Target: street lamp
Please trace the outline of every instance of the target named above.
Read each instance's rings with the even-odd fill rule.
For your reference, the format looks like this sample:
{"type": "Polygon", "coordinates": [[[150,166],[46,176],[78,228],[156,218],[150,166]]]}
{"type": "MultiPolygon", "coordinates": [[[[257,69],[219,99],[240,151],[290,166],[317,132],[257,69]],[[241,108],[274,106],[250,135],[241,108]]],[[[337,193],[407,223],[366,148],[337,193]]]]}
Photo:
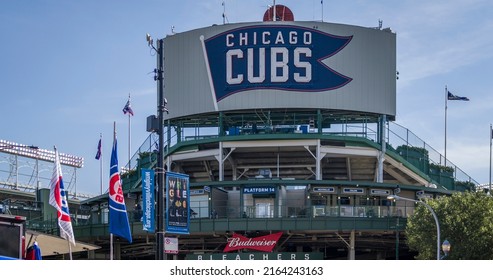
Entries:
{"type": "Polygon", "coordinates": [[[449,241],[448,240],[444,240],[444,242],[442,244],[442,251],[444,252],[444,256],[440,259],[443,259],[447,257],[450,251],[451,247],[451,245],[449,241]]]}
{"type": "Polygon", "coordinates": [[[440,260],[440,228],[438,219],[436,214],[433,209],[429,205],[422,201],[403,197],[401,197],[397,195],[389,195],[386,199],[393,200],[401,200],[414,202],[423,204],[432,214],[434,218],[436,224],[437,232],[437,260],[440,260]]]}

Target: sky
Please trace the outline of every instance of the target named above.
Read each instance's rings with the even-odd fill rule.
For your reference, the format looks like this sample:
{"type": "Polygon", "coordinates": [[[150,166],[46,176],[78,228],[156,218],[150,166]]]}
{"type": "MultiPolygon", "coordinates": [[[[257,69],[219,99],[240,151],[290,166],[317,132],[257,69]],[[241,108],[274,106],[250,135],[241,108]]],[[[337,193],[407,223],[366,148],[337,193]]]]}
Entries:
{"type": "MultiPolygon", "coordinates": [[[[0,0],[0,139],[51,149],[55,144],[60,152],[84,157],[84,167],[77,171],[77,192],[89,194],[100,194],[100,163],[95,157],[98,141],[103,136],[103,168],[108,173],[114,123],[116,121],[120,167],[128,158],[128,115],[123,114],[122,110],[130,93],[133,112],[130,125],[131,150],[135,151],[150,134],[146,131],[146,117],[156,114],[156,85],[152,72],[156,65],[156,56],[146,43],[146,32],[156,39],[165,37],[173,32],[183,32],[216,24],[261,21],[268,6],[274,3],[270,0],[144,0],[140,1],[120,0],[31,0],[0,0]]],[[[492,122],[493,97],[492,90],[493,76],[493,0],[396,0],[367,1],[361,0],[339,1],[301,0],[277,0],[276,4],[286,5],[292,10],[296,21],[321,21],[377,28],[381,19],[383,28],[390,27],[397,37],[397,108],[396,123],[407,128],[440,153],[444,154],[445,124],[445,87],[456,95],[468,97],[470,101],[449,101],[447,113],[447,158],[479,183],[488,183],[490,170],[490,126],[492,122]]]]}

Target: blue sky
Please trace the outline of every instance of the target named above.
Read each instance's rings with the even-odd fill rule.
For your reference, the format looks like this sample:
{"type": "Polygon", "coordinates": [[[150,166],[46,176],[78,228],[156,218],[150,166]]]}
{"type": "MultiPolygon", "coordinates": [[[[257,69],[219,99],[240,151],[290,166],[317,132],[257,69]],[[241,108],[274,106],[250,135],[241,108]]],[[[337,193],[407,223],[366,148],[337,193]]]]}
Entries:
{"type": "MultiPolygon", "coordinates": [[[[79,192],[97,194],[100,188],[99,162],[94,158],[100,133],[104,136],[104,170],[108,172],[113,122],[117,122],[120,167],[128,159],[128,117],[121,112],[130,92],[135,115],[132,119],[131,135],[133,151],[147,138],[146,117],[156,113],[156,86],[151,72],[157,63],[144,38],[147,32],[155,38],[162,38],[171,33],[172,25],[177,33],[224,22],[222,0],[160,0],[127,1],[91,0],[78,1],[46,0],[28,1],[0,0],[0,117],[0,139],[36,146],[46,149],[57,146],[61,152],[84,157],[85,165],[77,174],[77,187],[79,192]]],[[[377,28],[380,19],[397,34],[397,67],[399,74],[397,85],[397,123],[409,129],[443,155],[444,147],[444,91],[445,85],[453,94],[469,97],[470,102],[448,101],[447,158],[480,183],[487,183],[489,179],[490,128],[493,105],[492,83],[493,53],[493,2],[489,0],[434,0],[330,1],[324,0],[323,21],[377,28]]],[[[263,14],[272,1],[264,0],[226,0],[226,21],[230,23],[261,21],[263,14]]],[[[283,4],[291,8],[297,21],[322,20],[321,0],[277,0],[276,4],[283,4]]]]}

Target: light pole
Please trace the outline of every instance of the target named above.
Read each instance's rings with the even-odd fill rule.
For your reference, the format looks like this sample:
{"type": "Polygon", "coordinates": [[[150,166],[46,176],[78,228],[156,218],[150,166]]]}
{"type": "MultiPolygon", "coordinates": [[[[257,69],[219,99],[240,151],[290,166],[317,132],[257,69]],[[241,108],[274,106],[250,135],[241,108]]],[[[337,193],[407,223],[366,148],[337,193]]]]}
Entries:
{"type": "Polygon", "coordinates": [[[157,232],[156,230],[157,247],[156,260],[165,260],[164,249],[165,225],[164,226],[165,204],[165,178],[164,157],[164,112],[169,113],[166,107],[167,101],[164,95],[164,39],[157,39],[157,49],[153,44],[153,38],[148,34],[146,34],[146,38],[148,45],[156,51],[157,55],[157,67],[155,70],[155,76],[154,78],[157,82],[157,127],[153,128],[158,131],[159,138],[157,167],[156,167],[158,179],[157,182],[158,186],[157,213],[157,232]]]}
{"type": "Polygon", "coordinates": [[[434,218],[436,224],[437,232],[437,260],[440,260],[440,228],[438,219],[436,214],[434,210],[429,205],[422,201],[403,197],[401,197],[397,195],[389,195],[386,199],[393,200],[401,200],[414,202],[423,204],[432,214],[434,218]]]}

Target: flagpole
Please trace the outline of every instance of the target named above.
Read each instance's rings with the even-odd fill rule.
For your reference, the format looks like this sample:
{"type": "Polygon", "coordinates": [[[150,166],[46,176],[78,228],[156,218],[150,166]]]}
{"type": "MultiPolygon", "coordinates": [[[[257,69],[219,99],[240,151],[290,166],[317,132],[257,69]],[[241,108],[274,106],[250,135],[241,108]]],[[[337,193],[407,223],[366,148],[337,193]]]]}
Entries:
{"type": "Polygon", "coordinates": [[[70,260],[73,260],[72,255],[71,242],[67,239],[68,244],[69,248],[69,254],[70,260]]]}
{"type": "MultiPolygon", "coordinates": [[[[130,171],[131,165],[130,167],[131,153],[131,114],[128,114],[128,168],[130,171]]],[[[130,101],[130,92],[129,94],[129,103],[130,101]]]]}
{"type": "Polygon", "coordinates": [[[448,93],[447,86],[445,86],[445,139],[444,156],[444,166],[447,166],[447,107],[448,93]]]}
{"type": "MultiPolygon", "coordinates": [[[[113,260],[114,249],[113,246],[113,235],[110,231],[110,260],[113,260]]],[[[116,121],[114,121],[114,129],[113,134],[114,138],[113,139],[113,144],[116,138],[116,121]]],[[[119,173],[119,170],[118,171],[119,173]]],[[[110,175],[111,177],[111,174],[110,175]]]]}
{"type": "Polygon", "coordinates": [[[493,138],[493,128],[491,127],[491,123],[490,126],[490,180],[489,184],[490,190],[490,196],[491,194],[491,142],[493,138]]]}
{"type": "MultiPolygon", "coordinates": [[[[69,250],[69,254],[70,260],[72,260],[72,256],[71,243],[69,236],[64,232],[63,233],[63,239],[64,237],[67,241],[69,250]]],[[[61,191],[60,195],[64,195],[66,197],[62,198],[62,200],[66,199],[68,204],[68,198],[66,193],[64,192],[62,193],[61,191]]],[[[55,154],[57,153],[57,149],[55,145],[54,148],[55,154]]],[[[60,231],[63,231],[61,228],[60,231]]],[[[63,201],[62,204],[63,206],[63,201]]],[[[68,205],[67,206],[68,208],[68,205]]],[[[60,228],[60,225],[59,226],[60,228]]]]}
{"type": "Polygon", "coordinates": [[[103,148],[102,133],[100,133],[101,149],[100,160],[99,158],[100,164],[100,193],[102,196],[103,192],[103,148]]]}
{"type": "Polygon", "coordinates": [[[113,235],[114,234],[110,233],[110,260],[113,260],[113,235]]]}

